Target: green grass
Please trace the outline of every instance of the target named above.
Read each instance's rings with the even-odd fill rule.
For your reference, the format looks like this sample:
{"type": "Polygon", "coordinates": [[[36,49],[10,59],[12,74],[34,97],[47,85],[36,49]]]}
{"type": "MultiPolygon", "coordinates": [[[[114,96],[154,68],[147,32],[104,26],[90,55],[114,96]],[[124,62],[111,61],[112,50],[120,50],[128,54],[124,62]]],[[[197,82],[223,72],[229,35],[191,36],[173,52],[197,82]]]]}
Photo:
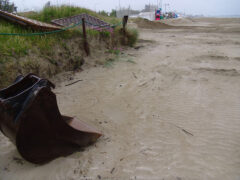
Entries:
{"type": "Polygon", "coordinates": [[[127,30],[127,34],[128,44],[126,45],[133,47],[137,42],[139,35],[138,31],[135,29],[129,29],[127,30]]]}
{"type": "Polygon", "coordinates": [[[103,20],[111,24],[116,24],[120,22],[120,20],[116,18],[102,15],[91,10],[84,8],[73,6],[61,5],[63,6],[53,6],[47,7],[42,10],[38,12],[34,12],[22,13],[19,14],[29,18],[34,19],[45,22],[51,22],[51,20],[60,18],[72,16],[84,13],[94,16],[103,20]]]}
{"type": "Polygon", "coordinates": [[[126,36],[124,36],[123,31],[124,30],[120,27],[116,27],[118,28],[115,28],[115,33],[114,31],[115,36],[119,37],[116,39],[120,41],[119,43],[123,45],[133,47],[137,42],[139,35],[138,30],[133,28],[127,28],[126,31],[126,36]]]}
{"type": "MultiPolygon", "coordinates": [[[[0,58],[3,57],[9,56],[20,57],[28,54],[29,52],[33,47],[38,49],[43,52],[47,51],[48,50],[58,42],[64,39],[72,38],[74,36],[79,36],[81,35],[81,31],[76,29],[65,32],[63,32],[56,34],[49,35],[35,36],[6,36],[0,35],[0,58]]],[[[20,33],[24,34],[33,33],[33,31],[29,29],[25,29],[17,25],[14,25],[4,20],[0,20],[0,33],[20,33]]]]}
{"type": "MultiPolygon", "coordinates": [[[[12,56],[18,54],[26,54],[27,49],[30,47],[29,43],[25,41],[25,39],[21,37],[7,36],[0,36],[0,57],[3,56],[12,56]]],[[[26,31],[25,30],[21,30],[21,28],[15,25],[10,24],[3,20],[0,20],[0,33],[13,33],[17,32],[22,33],[26,33],[26,31]]]]}
{"type": "Polygon", "coordinates": [[[104,63],[103,62],[104,67],[108,68],[113,67],[114,63],[118,61],[125,62],[133,64],[135,64],[137,63],[133,60],[129,58],[129,56],[123,53],[122,54],[122,49],[121,49],[113,48],[115,49],[111,49],[106,52],[112,55],[112,56],[106,59],[104,63]]]}

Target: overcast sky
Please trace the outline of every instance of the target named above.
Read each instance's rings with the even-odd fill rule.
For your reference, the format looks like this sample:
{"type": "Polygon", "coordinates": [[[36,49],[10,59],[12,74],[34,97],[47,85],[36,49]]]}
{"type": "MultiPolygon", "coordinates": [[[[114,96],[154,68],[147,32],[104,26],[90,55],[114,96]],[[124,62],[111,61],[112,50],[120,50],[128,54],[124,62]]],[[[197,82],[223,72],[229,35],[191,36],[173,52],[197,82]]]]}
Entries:
{"type": "MultiPolygon", "coordinates": [[[[170,4],[167,8],[169,10],[175,10],[189,14],[199,14],[216,16],[221,15],[240,15],[240,0],[163,0],[162,4],[170,4]]],[[[132,9],[136,9],[139,10],[143,9],[145,4],[156,4],[162,0],[50,0],[52,4],[57,4],[59,5],[64,4],[68,4],[80,6],[88,8],[94,10],[104,10],[111,11],[111,9],[115,9],[119,7],[119,5],[122,7],[127,7],[130,5],[132,9]]],[[[18,7],[18,11],[29,10],[38,10],[43,7],[43,5],[49,0],[9,0],[14,2],[18,7]]]]}

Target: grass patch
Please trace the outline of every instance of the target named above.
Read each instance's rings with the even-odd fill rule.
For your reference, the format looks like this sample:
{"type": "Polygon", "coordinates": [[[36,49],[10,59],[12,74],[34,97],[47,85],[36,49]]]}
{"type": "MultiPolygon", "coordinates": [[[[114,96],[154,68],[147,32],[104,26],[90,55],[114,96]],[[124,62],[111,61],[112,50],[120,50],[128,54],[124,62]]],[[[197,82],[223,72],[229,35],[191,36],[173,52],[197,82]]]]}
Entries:
{"type": "Polygon", "coordinates": [[[120,55],[120,54],[122,50],[123,49],[113,48],[115,49],[110,49],[106,52],[108,53],[118,55],[116,56],[120,55]]]}
{"type": "Polygon", "coordinates": [[[104,67],[109,68],[113,66],[115,61],[117,61],[117,57],[113,58],[109,58],[105,61],[104,66],[104,67]]]}
{"type": "Polygon", "coordinates": [[[126,34],[124,37],[123,29],[121,27],[117,27],[115,30],[114,34],[119,37],[117,39],[121,41],[119,43],[123,45],[133,47],[137,42],[139,35],[139,33],[137,29],[131,28],[127,28],[126,30],[126,34]]]}
{"type": "Polygon", "coordinates": [[[127,62],[134,64],[136,64],[136,62],[131,59],[128,59],[127,62]]]}
{"type": "Polygon", "coordinates": [[[127,29],[127,38],[128,40],[127,45],[133,47],[137,42],[139,35],[139,34],[137,30],[138,29],[127,29]]]}
{"type": "Polygon", "coordinates": [[[130,59],[125,59],[128,57],[119,57],[119,55],[115,55],[115,57],[107,58],[104,63],[104,67],[108,68],[113,67],[114,63],[118,61],[127,62],[132,64],[136,64],[136,62],[134,60],[130,59]]]}
{"type": "MultiPolygon", "coordinates": [[[[57,34],[48,35],[36,36],[4,36],[0,35],[0,58],[3,56],[9,56],[20,57],[28,54],[30,50],[34,47],[39,49],[40,51],[45,52],[48,50],[57,43],[62,40],[71,38],[75,36],[80,36],[81,32],[77,29],[73,29],[66,32],[62,32],[57,34]]],[[[33,31],[29,29],[24,29],[24,28],[17,25],[11,24],[4,20],[0,20],[0,33],[19,33],[26,34],[33,33],[33,31]]]]}
{"type": "Polygon", "coordinates": [[[105,52],[109,53],[110,56],[106,59],[105,59],[103,64],[104,66],[105,67],[110,68],[108,67],[113,67],[114,63],[118,61],[125,62],[133,64],[137,64],[136,63],[134,60],[130,59],[128,55],[127,55],[122,52],[124,50],[121,48],[113,48],[115,49],[110,49],[107,51],[105,52]]]}
{"type": "Polygon", "coordinates": [[[31,12],[23,13],[19,13],[20,15],[25,16],[29,18],[45,22],[51,22],[51,20],[60,18],[72,16],[84,13],[94,16],[107,22],[111,24],[116,24],[120,22],[120,19],[119,19],[112,17],[102,15],[86,8],[76,7],[78,6],[71,6],[64,5],[60,6],[52,6],[43,8],[41,11],[37,12],[31,12]]]}

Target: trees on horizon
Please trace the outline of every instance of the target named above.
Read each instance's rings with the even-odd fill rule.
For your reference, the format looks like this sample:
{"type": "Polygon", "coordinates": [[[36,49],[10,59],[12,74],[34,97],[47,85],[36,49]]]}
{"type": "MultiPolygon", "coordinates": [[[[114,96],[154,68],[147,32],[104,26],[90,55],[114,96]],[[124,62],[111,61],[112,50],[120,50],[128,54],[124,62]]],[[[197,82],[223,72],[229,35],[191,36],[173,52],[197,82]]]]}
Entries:
{"type": "Polygon", "coordinates": [[[12,13],[12,12],[16,12],[17,10],[17,8],[14,3],[12,3],[8,0],[0,0],[0,10],[6,11],[12,13]]]}

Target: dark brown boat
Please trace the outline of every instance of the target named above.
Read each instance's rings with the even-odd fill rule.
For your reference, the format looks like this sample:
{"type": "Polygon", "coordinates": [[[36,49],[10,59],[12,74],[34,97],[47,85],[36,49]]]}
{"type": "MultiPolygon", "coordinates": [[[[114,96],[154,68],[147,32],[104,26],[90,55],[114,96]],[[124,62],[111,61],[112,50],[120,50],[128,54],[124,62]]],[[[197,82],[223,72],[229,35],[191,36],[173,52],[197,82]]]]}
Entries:
{"type": "Polygon", "coordinates": [[[20,75],[14,84],[7,88],[0,91],[0,129],[4,135],[8,137],[16,146],[19,152],[27,161],[38,164],[45,163],[59,157],[68,155],[83,147],[87,146],[95,142],[101,135],[101,133],[84,123],[74,118],[61,115],[58,108],[55,94],[50,89],[55,87],[53,83],[45,79],[42,79],[33,74],[30,74],[24,77],[20,75]]]}

